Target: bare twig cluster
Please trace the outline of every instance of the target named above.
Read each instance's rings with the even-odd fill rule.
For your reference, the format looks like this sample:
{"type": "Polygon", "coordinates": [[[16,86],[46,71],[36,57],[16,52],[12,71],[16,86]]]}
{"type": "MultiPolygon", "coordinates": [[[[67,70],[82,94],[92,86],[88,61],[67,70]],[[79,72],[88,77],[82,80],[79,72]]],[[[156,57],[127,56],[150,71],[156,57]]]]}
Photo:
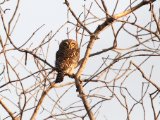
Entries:
{"type": "Polygon", "coordinates": [[[5,119],[22,120],[28,115],[29,119],[34,120],[43,116],[45,120],[54,119],[85,119],[87,118],[91,120],[102,119],[107,119],[110,109],[108,103],[113,102],[118,105],[115,109],[122,110],[122,113],[126,120],[130,120],[133,119],[132,114],[136,114],[135,110],[138,106],[142,111],[142,116],[144,120],[147,120],[148,109],[152,110],[153,119],[158,120],[160,117],[160,109],[157,105],[160,94],[160,82],[155,78],[159,74],[153,69],[157,69],[158,60],[160,56],[160,17],[155,10],[154,3],[158,4],[159,1],[153,0],[134,0],[129,2],[122,12],[117,11],[120,5],[120,1],[118,0],[113,4],[113,10],[109,9],[109,4],[102,0],[92,0],[88,7],[87,1],[81,6],[82,10],[82,14],[78,14],[71,2],[69,0],[65,0],[64,4],[67,9],[67,18],[65,23],[54,33],[51,31],[43,37],[43,39],[34,46],[31,45],[35,42],[32,40],[45,25],[38,27],[22,45],[18,46],[15,41],[14,32],[20,16],[19,10],[20,4],[20,0],[18,0],[14,10],[10,10],[10,8],[3,8],[3,6],[11,0],[5,0],[0,3],[0,18],[1,16],[0,27],[2,32],[0,32],[0,63],[1,67],[0,72],[0,104],[6,114],[2,117],[5,119]],[[81,58],[77,72],[72,76],[68,76],[69,81],[65,81],[60,84],[55,84],[54,81],[57,69],[54,66],[53,62],[50,62],[50,51],[53,51],[56,36],[62,29],[66,29],[67,26],[67,35],[69,38],[72,33],[76,34],[76,39],[79,43],[80,50],[83,55],[81,58]],[[137,11],[142,9],[151,16],[146,21],[141,19],[137,11]],[[11,12],[12,14],[8,20],[6,16],[7,12],[11,12]],[[150,107],[145,106],[148,98],[150,101],[150,107]],[[95,10],[102,12],[97,15],[95,10]],[[141,21],[145,21],[142,26],[141,21]],[[71,81],[72,78],[76,81],[71,81]]]}

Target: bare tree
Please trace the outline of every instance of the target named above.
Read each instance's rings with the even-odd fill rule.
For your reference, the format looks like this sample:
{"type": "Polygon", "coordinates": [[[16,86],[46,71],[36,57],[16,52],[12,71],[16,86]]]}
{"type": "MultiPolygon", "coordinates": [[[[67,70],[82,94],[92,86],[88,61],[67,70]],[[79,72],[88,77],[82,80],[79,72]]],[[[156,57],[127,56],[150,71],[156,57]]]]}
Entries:
{"type": "Polygon", "coordinates": [[[158,106],[160,102],[160,82],[158,78],[160,70],[159,61],[160,53],[159,49],[160,43],[160,10],[159,6],[160,2],[157,0],[129,0],[123,5],[123,1],[119,0],[114,1],[94,0],[85,1],[80,5],[81,11],[75,10],[71,1],[67,0],[64,1],[64,5],[67,15],[66,22],[63,23],[56,32],[49,31],[41,40],[34,41],[34,36],[39,35],[38,32],[42,29],[44,25],[38,27],[25,42],[20,45],[16,43],[16,38],[14,38],[15,30],[19,21],[20,13],[19,9],[20,5],[20,0],[17,0],[14,10],[7,6],[11,1],[9,0],[5,0],[0,3],[0,14],[1,18],[0,25],[0,43],[1,47],[0,58],[0,112],[0,119],[7,119],[20,120],[29,119],[34,120],[39,119],[43,119],[47,120],[52,119],[58,120],[67,119],[67,120],[74,119],[83,119],[98,120],[103,119],[112,120],[116,118],[130,120],[134,119],[155,120],[160,119],[160,107],[158,106]],[[67,36],[69,39],[72,35],[78,41],[81,53],[81,57],[77,71],[73,76],[65,76],[65,80],[61,83],[56,84],[55,81],[56,74],[57,69],[54,64],[55,55],[53,55],[53,51],[56,52],[57,41],[54,39],[59,39],[56,35],[63,30],[67,30],[67,33],[63,33],[63,36],[67,36]],[[144,19],[144,14],[148,15],[148,18],[144,19]]]}

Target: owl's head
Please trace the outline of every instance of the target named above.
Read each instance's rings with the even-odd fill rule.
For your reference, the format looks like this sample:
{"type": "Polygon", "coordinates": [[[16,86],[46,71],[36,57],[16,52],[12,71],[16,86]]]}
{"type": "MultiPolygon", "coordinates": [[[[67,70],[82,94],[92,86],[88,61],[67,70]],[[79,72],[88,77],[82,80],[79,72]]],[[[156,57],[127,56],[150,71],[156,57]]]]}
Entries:
{"type": "Polygon", "coordinates": [[[63,40],[60,44],[59,48],[62,49],[78,49],[78,45],[77,41],[70,39],[65,39],[67,40],[63,40]]]}

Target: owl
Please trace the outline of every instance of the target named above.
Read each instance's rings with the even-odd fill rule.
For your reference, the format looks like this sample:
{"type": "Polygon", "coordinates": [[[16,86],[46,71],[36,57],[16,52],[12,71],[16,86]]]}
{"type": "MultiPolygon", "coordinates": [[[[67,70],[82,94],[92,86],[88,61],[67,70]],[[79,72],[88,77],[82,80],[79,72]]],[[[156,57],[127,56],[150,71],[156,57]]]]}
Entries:
{"type": "Polygon", "coordinates": [[[79,58],[80,54],[80,52],[77,41],[71,39],[68,39],[64,40],[60,43],[59,48],[59,49],[56,54],[56,60],[55,65],[57,69],[58,74],[57,75],[55,82],[55,83],[59,83],[63,81],[63,79],[66,74],[69,75],[73,75],[74,70],[78,65],[79,58]]]}

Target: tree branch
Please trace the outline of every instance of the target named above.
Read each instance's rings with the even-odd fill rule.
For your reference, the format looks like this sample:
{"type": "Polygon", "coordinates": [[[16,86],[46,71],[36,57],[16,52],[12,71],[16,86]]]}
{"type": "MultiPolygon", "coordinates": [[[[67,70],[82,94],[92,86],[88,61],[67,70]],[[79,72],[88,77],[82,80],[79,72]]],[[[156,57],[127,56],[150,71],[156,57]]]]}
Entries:
{"type": "Polygon", "coordinates": [[[0,103],[4,109],[5,109],[12,119],[13,120],[18,120],[20,118],[15,118],[13,114],[5,104],[0,98],[0,103]]]}
{"type": "Polygon", "coordinates": [[[134,63],[132,61],[132,63],[137,69],[141,74],[144,79],[145,79],[150,83],[156,88],[157,88],[158,91],[160,91],[160,87],[155,84],[154,82],[147,78],[143,71],[134,63]]]}

